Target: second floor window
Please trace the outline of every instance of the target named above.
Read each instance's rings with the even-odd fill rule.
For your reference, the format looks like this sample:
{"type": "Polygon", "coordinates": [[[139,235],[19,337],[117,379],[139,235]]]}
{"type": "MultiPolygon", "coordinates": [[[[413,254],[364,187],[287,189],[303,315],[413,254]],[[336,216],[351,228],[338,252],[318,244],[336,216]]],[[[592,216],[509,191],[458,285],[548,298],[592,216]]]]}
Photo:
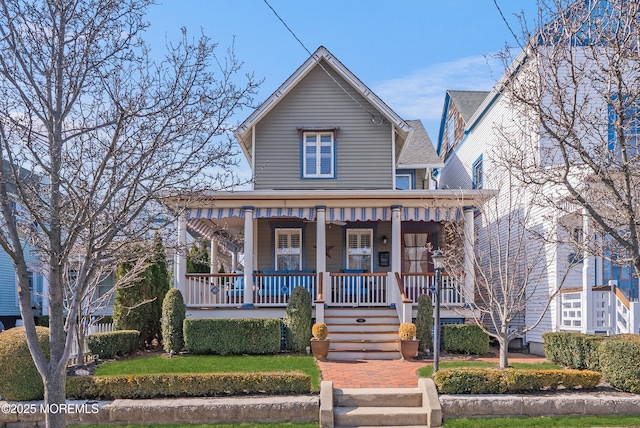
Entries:
{"type": "Polygon", "coordinates": [[[334,133],[330,131],[325,131],[321,132],[303,132],[303,178],[335,178],[335,144],[334,133]]]}
{"type": "MultiPolygon", "coordinates": [[[[618,115],[614,106],[609,105],[609,116],[608,131],[609,149],[613,151],[619,158],[621,154],[621,149],[625,149],[626,154],[628,158],[637,156],[639,152],[640,134],[640,103],[637,101],[625,100],[621,103],[624,110],[624,116],[620,122],[618,119],[618,115]]],[[[618,98],[614,96],[612,102],[616,102],[618,98]]]]}

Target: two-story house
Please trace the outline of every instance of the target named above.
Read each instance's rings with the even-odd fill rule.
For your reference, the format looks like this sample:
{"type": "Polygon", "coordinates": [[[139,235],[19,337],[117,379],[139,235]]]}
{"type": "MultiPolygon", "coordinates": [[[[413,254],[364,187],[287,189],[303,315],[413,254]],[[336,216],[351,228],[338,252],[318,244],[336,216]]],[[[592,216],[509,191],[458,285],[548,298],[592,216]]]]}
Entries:
{"type": "MultiPolygon", "coordinates": [[[[529,298],[523,316],[514,321],[510,328],[533,325],[541,316],[541,324],[521,337],[534,353],[542,353],[542,334],[547,331],[579,331],[587,333],[609,334],[639,332],[638,278],[629,262],[616,255],[616,250],[606,250],[607,236],[596,224],[591,214],[577,202],[576,194],[591,198],[600,182],[595,178],[598,168],[587,167],[589,157],[578,155],[579,151],[603,154],[603,168],[614,168],[618,139],[622,134],[628,142],[638,141],[638,109],[631,103],[624,115],[624,124],[613,113],[616,100],[627,96],[614,91],[635,91],[635,77],[616,87],[614,73],[606,75],[608,67],[597,68],[607,60],[602,44],[594,43],[598,36],[605,40],[605,33],[593,33],[607,28],[602,22],[621,22],[612,5],[602,1],[577,2],[532,38],[532,42],[515,60],[490,93],[447,92],[438,141],[438,153],[445,166],[438,173],[439,187],[445,189],[495,189],[500,192],[494,201],[499,214],[490,220],[480,210],[476,217],[476,252],[485,250],[488,244],[483,228],[488,228],[486,221],[495,222],[515,213],[526,220],[517,226],[533,230],[542,238],[528,253],[542,259],[534,280],[523,285],[529,298]],[[561,181],[552,181],[564,173],[577,193],[571,195],[561,181]],[[567,136],[563,151],[554,138],[553,131],[567,136]],[[565,28],[566,40],[556,31],[565,28]],[[470,107],[471,114],[462,112],[470,107]]],[[[602,206],[606,206],[605,193],[600,193],[602,206]]],[[[631,148],[630,155],[637,154],[637,148],[631,148]]],[[[612,170],[613,184],[618,174],[612,170]]]]}
{"type": "MultiPolygon", "coordinates": [[[[315,320],[328,322],[332,344],[331,358],[340,358],[339,350],[359,351],[350,357],[398,358],[395,346],[398,322],[413,320],[418,296],[434,289],[434,272],[430,254],[444,244],[444,225],[448,222],[465,222],[468,233],[473,234],[473,207],[492,193],[475,190],[434,190],[430,184],[433,169],[443,166],[420,120],[403,120],[325,48],[320,47],[238,127],[235,136],[253,172],[253,188],[247,191],[217,192],[196,196],[185,195],[170,199],[171,204],[184,210],[178,225],[179,240],[185,244],[188,230],[211,240],[221,232],[241,238],[244,270],[230,274],[186,275],[184,256],[177,257],[176,285],[184,293],[189,316],[243,317],[282,316],[292,287],[305,286],[313,296],[315,320]],[[377,324],[381,316],[391,320],[390,331],[363,330],[364,324],[377,324]],[[357,346],[346,337],[350,329],[360,332],[357,346]],[[337,323],[349,324],[345,332],[337,323]]],[[[443,294],[443,322],[463,322],[474,301],[474,271],[470,262],[462,276],[448,279],[443,294]]],[[[469,261],[473,243],[470,239],[464,254],[469,261]]]]}

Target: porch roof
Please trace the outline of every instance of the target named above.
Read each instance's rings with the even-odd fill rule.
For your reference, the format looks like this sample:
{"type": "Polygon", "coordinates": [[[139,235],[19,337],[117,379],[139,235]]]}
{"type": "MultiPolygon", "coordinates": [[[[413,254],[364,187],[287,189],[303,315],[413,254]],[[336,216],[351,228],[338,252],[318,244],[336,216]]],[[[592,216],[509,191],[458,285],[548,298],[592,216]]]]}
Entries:
{"type": "Polygon", "coordinates": [[[391,221],[391,206],[399,206],[402,221],[454,221],[462,219],[462,211],[465,206],[478,206],[493,196],[498,192],[489,190],[305,190],[260,190],[256,191],[213,192],[203,195],[184,195],[168,198],[167,202],[185,212],[190,228],[196,229],[205,234],[219,227],[224,227],[233,234],[233,229],[242,227],[245,207],[252,207],[254,211],[254,218],[296,218],[315,221],[317,208],[323,206],[326,210],[326,219],[330,222],[365,221],[391,221]]]}

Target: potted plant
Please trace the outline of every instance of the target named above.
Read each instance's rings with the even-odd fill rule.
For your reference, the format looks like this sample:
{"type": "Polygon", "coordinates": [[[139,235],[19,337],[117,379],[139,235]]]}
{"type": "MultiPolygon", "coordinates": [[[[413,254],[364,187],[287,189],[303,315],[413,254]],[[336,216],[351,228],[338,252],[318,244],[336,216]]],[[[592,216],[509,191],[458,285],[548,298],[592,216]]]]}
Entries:
{"type": "Polygon", "coordinates": [[[419,340],[415,339],[416,333],[416,325],[412,323],[402,323],[399,328],[400,346],[400,351],[404,360],[408,360],[414,358],[418,353],[419,340]]]}
{"type": "Polygon", "coordinates": [[[312,333],[313,337],[311,340],[311,349],[314,356],[319,359],[326,359],[329,351],[330,339],[327,338],[328,334],[328,330],[326,324],[322,322],[316,323],[312,326],[312,333]]]}

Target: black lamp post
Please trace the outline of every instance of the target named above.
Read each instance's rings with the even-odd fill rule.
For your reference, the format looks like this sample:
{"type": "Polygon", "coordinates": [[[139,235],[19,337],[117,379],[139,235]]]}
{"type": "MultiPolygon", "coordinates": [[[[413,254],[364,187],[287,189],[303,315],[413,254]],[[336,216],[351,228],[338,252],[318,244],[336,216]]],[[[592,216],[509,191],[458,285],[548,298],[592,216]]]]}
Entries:
{"type": "Polygon", "coordinates": [[[435,291],[434,326],[434,347],[433,370],[434,374],[439,370],[440,348],[440,338],[441,334],[440,315],[440,306],[441,296],[440,298],[442,276],[441,274],[444,269],[444,256],[440,250],[436,250],[432,256],[435,272],[435,291]]]}

